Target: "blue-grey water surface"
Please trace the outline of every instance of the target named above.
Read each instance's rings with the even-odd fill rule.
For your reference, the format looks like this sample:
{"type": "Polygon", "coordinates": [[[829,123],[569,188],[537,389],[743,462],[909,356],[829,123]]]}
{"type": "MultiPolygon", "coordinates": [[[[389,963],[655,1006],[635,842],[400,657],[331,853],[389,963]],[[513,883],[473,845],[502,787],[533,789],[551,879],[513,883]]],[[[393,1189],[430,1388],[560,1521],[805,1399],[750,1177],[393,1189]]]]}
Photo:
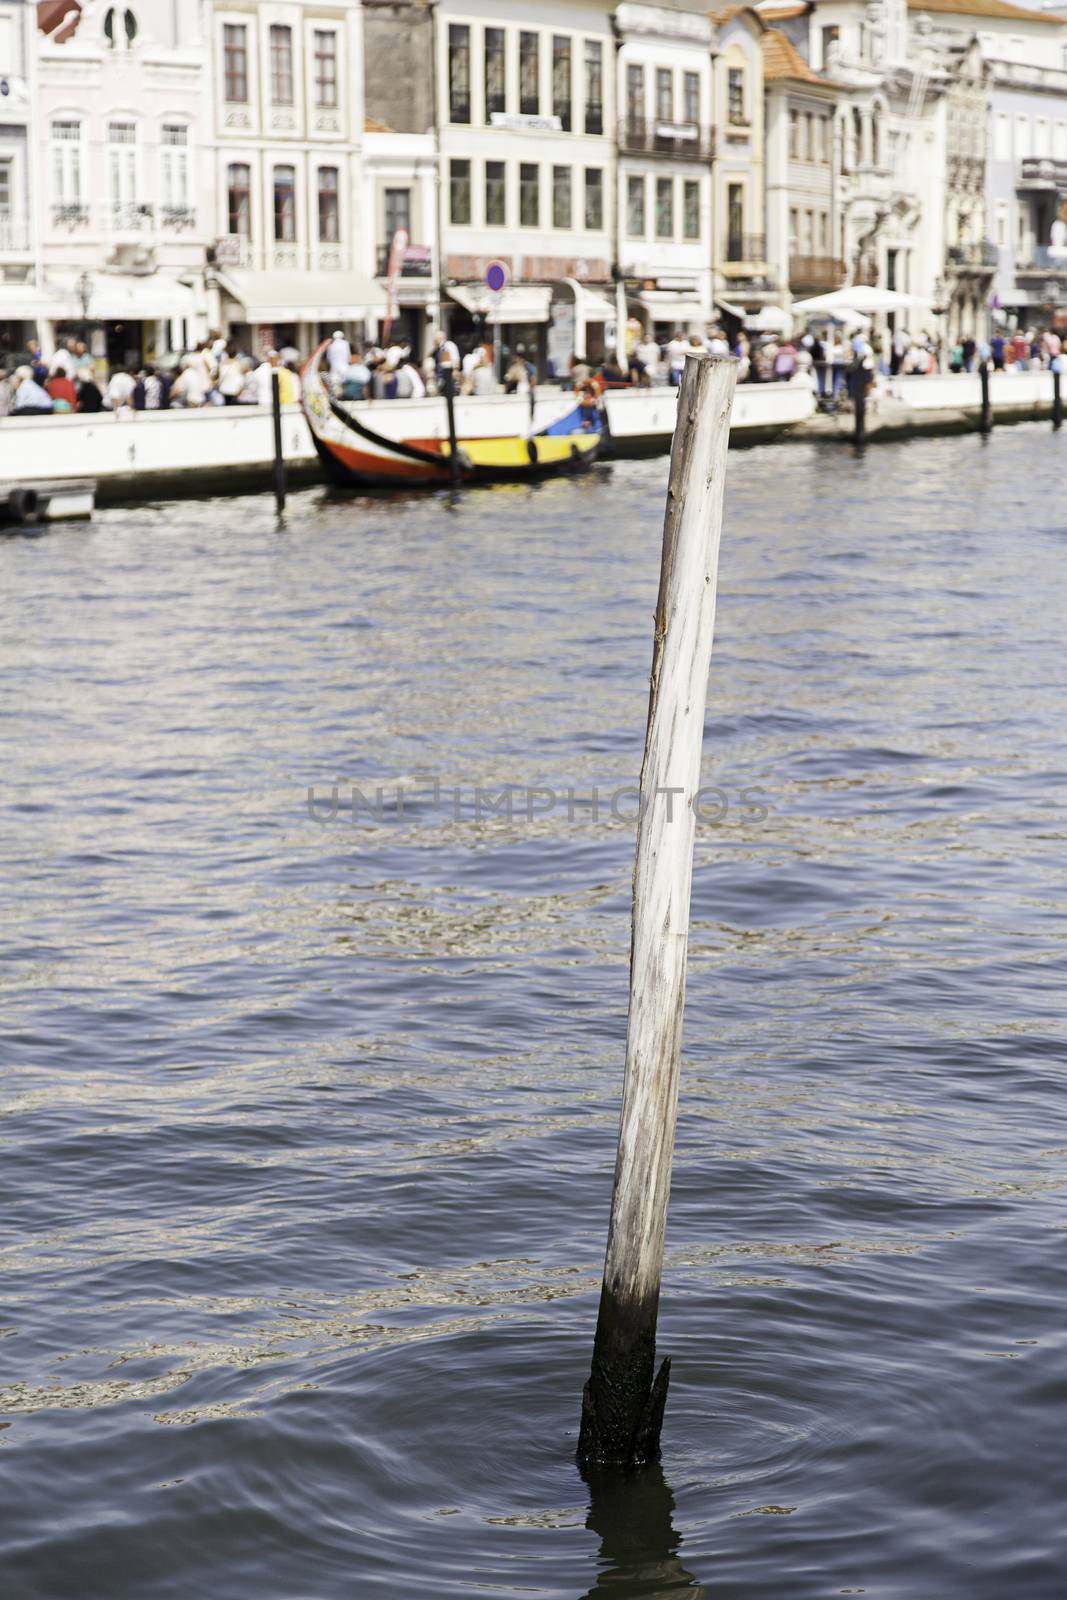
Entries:
{"type": "Polygon", "coordinates": [[[1043,427],[869,452],[778,445],[731,456],[703,769],[726,815],[698,830],[681,1112],[660,1332],[674,1363],[661,1471],[585,1482],[572,1459],[602,1264],[625,1036],[632,819],[565,800],[631,784],[641,761],[666,462],[621,464],[580,481],[421,499],[336,500],[317,487],[294,494],[280,528],[268,496],[104,510],[90,524],[0,540],[2,1234],[0,1344],[0,1585],[6,1600],[333,1600],[707,1596],[707,1600],[1058,1600],[1066,1591],[1067,1260],[1065,1063],[1067,447],[1043,427]],[[311,817],[333,782],[383,792],[382,812],[311,817]],[[518,785],[514,814],[474,815],[474,788],[518,785]]]}

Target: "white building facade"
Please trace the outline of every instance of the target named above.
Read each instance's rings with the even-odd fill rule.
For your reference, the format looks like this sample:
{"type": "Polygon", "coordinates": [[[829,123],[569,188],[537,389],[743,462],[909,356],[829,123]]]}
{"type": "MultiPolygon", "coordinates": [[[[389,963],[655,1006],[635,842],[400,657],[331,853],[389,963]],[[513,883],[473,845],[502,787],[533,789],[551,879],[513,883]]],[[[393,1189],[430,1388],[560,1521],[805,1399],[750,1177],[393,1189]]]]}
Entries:
{"type": "Polygon", "coordinates": [[[37,336],[37,321],[46,304],[38,285],[35,149],[35,56],[36,8],[25,0],[4,0],[0,5],[0,363],[10,365],[25,353],[29,339],[37,336]]]}
{"type": "Polygon", "coordinates": [[[47,299],[41,324],[44,347],[65,335],[84,335],[94,356],[112,366],[147,363],[204,330],[206,308],[202,276],[210,197],[205,61],[198,0],[176,0],[166,7],[141,1],[125,5],[86,0],[73,12],[61,2],[38,9],[36,116],[38,123],[36,180],[43,293],[47,299]]]}
{"type": "Polygon", "coordinates": [[[712,23],[707,15],[668,7],[623,3],[615,12],[618,125],[618,156],[616,210],[619,224],[615,255],[626,287],[629,315],[645,329],[666,340],[677,330],[703,333],[714,314],[711,257],[712,215],[712,23]]]}
{"type": "Polygon", "coordinates": [[[362,158],[364,114],[361,8],[357,0],[207,0],[206,19],[211,65],[209,97],[212,129],[208,277],[209,321],[255,353],[269,346],[308,349],[338,326],[359,336],[383,305],[382,293],[365,272],[362,158]]]}
{"type": "Polygon", "coordinates": [[[444,0],[435,8],[437,111],[441,173],[441,251],[446,323],[461,341],[493,337],[494,318],[505,353],[523,345],[542,373],[563,372],[575,352],[597,360],[614,335],[615,85],[611,12],[607,6],[567,5],[555,0],[535,7],[510,0],[444,0]],[[509,281],[496,301],[485,288],[486,269],[494,259],[503,262],[509,281]]]}

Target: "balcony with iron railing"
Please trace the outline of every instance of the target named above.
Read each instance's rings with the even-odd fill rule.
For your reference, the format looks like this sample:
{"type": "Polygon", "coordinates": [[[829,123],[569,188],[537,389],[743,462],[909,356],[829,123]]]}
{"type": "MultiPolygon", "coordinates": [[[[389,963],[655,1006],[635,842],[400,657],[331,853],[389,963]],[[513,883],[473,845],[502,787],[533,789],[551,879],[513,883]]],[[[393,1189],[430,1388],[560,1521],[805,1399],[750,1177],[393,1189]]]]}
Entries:
{"type": "Polygon", "coordinates": [[[719,264],[721,270],[739,273],[758,267],[766,269],[766,236],[761,234],[739,232],[728,234],[723,259],[719,264]]]}
{"type": "Polygon", "coordinates": [[[946,260],[948,265],[958,271],[968,271],[990,275],[996,268],[999,261],[999,248],[990,240],[965,242],[948,246],[946,250],[946,260]]]}
{"type": "Polygon", "coordinates": [[[630,117],[619,123],[619,146],[621,154],[636,155],[660,155],[677,159],[704,162],[710,161],[713,153],[713,128],[694,122],[630,117]]]}
{"type": "Polygon", "coordinates": [[[826,255],[790,255],[788,270],[790,290],[798,295],[828,292],[843,286],[846,275],[846,265],[844,260],[826,255]]]}
{"type": "Polygon", "coordinates": [[[1054,279],[1058,291],[1062,291],[1067,277],[1067,251],[1046,245],[1031,244],[1029,248],[1018,252],[1015,264],[1015,277],[1021,282],[1026,281],[1054,279]]]}
{"type": "Polygon", "coordinates": [[[196,224],[196,211],[194,206],[188,205],[162,205],[159,214],[161,227],[166,230],[177,232],[194,229],[196,224]]]}
{"type": "Polygon", "coordinates": [[[81,202],[62,201],[52,205],[50,214],[53,227],[72,231],[88,226],[90,218],[89,206],[81,202]]]}
{"type": "Polygon", "coordinates": [[[141,239],[156,233],[156,210],[152,204],[136,201],[115,201],[107,204],[103,209],[103,221],[105,229],[110,235],[133,239],[141,239]]]}
{"type": "Polygon", "coordinates": [[[351,259],[348,250],[338,242],[314,242],[310,244],[294,241],[259,243],[244,235],[229,234],[218,237],[211,248],[213,263],[221,269],[320,271],[351,271],[351,259]]]}

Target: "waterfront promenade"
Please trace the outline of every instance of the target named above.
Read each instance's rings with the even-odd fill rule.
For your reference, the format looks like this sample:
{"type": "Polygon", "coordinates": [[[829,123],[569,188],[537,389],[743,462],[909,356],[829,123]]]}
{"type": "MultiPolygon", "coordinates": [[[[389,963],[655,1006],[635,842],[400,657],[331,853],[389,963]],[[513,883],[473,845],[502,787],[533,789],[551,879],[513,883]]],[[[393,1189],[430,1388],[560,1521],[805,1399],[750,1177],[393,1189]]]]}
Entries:
{"type": "MultiPolygon", "coordinates": [[[[0,479],[30,485],[63,477],[96,481],[98,501],[152,498],[164,493],[242,492],[268,483],[274,449],[271,413],[261,406],[5,419],[0,425],[0,479]]],[[[979,427],[981,399],[978,373],[880,379],[867,408],[868,440],[877,442],[927,433],[954,433],[979,427]]],[[[833,415],[817,413],[813,389],[801,379],[790,383],[740,384],[734,402],[731,443],[740,447],[773,438],[783,443],[811,438],[837,443],[852,439],[852,414],[847,405],[833,415]]],[[[609,391],[604,398],[608,457],[664,454],[669,450],[677,404],[674,389],[658,388],[609,391]]],[[[990,389],[995,420],[1000,424],[1047,419],[1053,412],[1053,376],[1049,371],[993,373],[990,389]]],[[[289,469],[296,479],[317,479],[320,468],[299,405],[284,408],[282,442],[289,469]]],[[[444,400],[373,402],[391,417],[411,414],[411,431],[419,437],[448,436],[444,400]]],[[[559,390],[544,384],[539,391],[547,409],[558,399],[559,390]]],[[[463,405],[493,407],[492,397],[463,405]]]]}

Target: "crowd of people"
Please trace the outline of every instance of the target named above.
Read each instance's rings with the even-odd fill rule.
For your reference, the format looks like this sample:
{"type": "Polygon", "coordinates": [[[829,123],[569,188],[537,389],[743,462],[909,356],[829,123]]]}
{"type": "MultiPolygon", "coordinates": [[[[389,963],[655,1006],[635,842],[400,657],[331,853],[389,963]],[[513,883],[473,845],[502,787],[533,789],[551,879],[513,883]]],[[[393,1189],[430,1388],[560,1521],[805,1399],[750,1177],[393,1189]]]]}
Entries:
{"type": "MultiPolygon", "coordinates": [[[[216,331],[171,364],[118,365],[102,380],[84,341],[68,338],[47,361],[32,341],[26,361],[9,371],[0,360],[0,417],[107,411],[115,413],[215,406],[270,406],[275,371],[283,405],[300,400],[299,351],[269,349],[258,360],[216,331]]],[[[646,331],[624,355],[613,350],[597,363],[575,352],[565,373],[550,371],[550,381],[574,389],[580,404],[594,405],[605,388],[679,385],[687,354],[695,351],[738,358],[738,382],[802,381],[813,385],[822,404],[834,406],[852,368],[861,366],[873,376],[920,375],[942,371],[940,340],[926,332],[914,337],[902,328],[884,336],[848,333],[837,325],[811,325],[795,339],[787,333],[739,331],[731,338],[717,325],[703,337],[678,330],[662,342],[646,331]]],[[[453,338],[438,330],[426,355],[418,361],[408,341],[359,348],[337,329],[325,348],[328,385],[339,400],[408,399],[443,393],[448,380],[460,395],[525,394],[539,383],[536,362],[521,342],[497,359],[491,343],[476,342],[462,353],[453,338]]],[[[947,367],[953,373],[972,371],[986,360],[997,370],[1045,369],[1063,353],[1060,336],[1052,329],[1010,332],[996,331],[988,342],[964,337],[948,350],[947,367]]]]}
{"type": "Polygon", "coordinates": [[[215,332],[171,365],[113,365],[104,381],[98,376],[97,365],[82,339],[66,339],[46,361],[36,341],[30,343],[27,360],[10,371],[0,362],[0,416],[32,416],[68,413],[127,412],[240,405],[269,406],[272,402],[272,373],[277,370],[282,403],[292,403],[300,398],[299,352],[268,350],[258,361],[215,332]]]}

